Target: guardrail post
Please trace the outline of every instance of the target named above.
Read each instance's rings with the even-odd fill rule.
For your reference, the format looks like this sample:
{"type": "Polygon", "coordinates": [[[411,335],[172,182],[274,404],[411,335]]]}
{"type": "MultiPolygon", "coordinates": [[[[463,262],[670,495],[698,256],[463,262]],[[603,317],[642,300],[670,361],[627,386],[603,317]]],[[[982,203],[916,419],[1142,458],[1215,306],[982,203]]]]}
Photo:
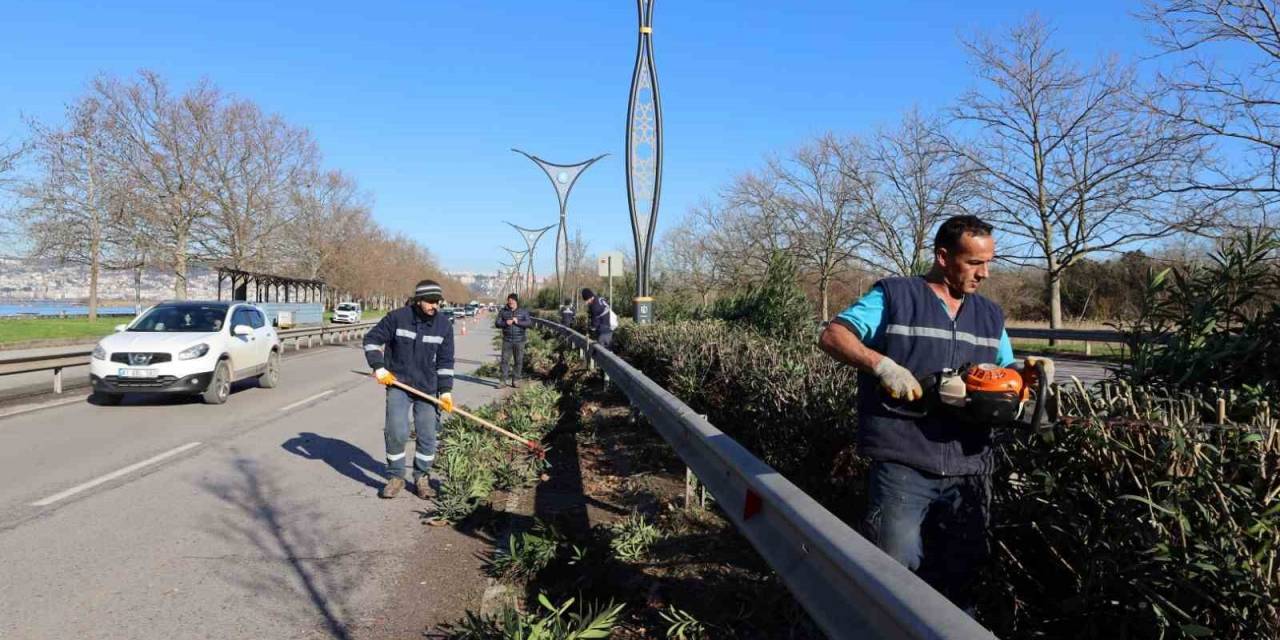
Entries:
{"type": "Polygon", "coordinates": [[[696,479],[691,469],[686,466],[685,484],[684,507],[686,511],[692,510],[694,495],[695,491],[694,486],[696,479]]]}
{"type": "Polygon", "coordinates": [[[310,336],[307,336],[308,348],[309,349],[313,347],[313,336],[308,335],[310,336]]]}
{"type": "Polygon", "coordinates": [[[62,368],[54,368],[54,390],[55,394],[62,394],[62,368]]]}
{"type": "Polygon", "coordinates": [[[1091,351],[1091,347],[1092,343],[1088,341],[1084,341],[1084,352],[1087,357],[1092,355],[1091,351]]]}

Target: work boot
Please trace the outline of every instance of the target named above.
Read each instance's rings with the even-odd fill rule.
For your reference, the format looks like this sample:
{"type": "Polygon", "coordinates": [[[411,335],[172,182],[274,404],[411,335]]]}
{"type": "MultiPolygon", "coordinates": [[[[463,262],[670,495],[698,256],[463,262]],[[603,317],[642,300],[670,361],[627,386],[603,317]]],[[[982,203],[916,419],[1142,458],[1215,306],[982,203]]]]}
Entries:
{"type": "Polygon", "coordinates": [[[393,498],[404,488],[405,484],[404,478],[396,476],[389,479],[379,493],[379,497],[388,499],[393,498]]]}
{"type": "Polygon", "coordinates": [[[431,485],[429,475],[421,475],[415,482],[416,493],[420,499],[428,500],[435,497],[435,490],[431,485]]]}

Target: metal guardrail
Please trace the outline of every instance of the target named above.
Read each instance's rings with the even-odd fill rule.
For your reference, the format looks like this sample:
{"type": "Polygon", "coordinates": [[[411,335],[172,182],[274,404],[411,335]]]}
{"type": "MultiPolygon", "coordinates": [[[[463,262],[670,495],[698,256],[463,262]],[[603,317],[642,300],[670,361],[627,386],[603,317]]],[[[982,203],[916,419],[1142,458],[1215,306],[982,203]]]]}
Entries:
{"type": "MultiPolygon", "coordinates": [[[[54,393],[62,393],[62,369],[70,367],[87,366],[92,353],[92,347],[74,346],[62,351],[35,355],[6,357],[0,352],[0,376],[53,370],[54,393]]],[[[276,331],[283,349],[287,349],[287,341],[292,341],[295,351],[300,350],[304,339],[308,348],[312,347],[317,339],[322,344],[334,344],[361,337],[377,323],[370,322],[347,325],[331,325],[276,331]]]]}
{"type": "Polygon", "coordinates": [[[558,323],[535,317],[535,323],[569,341],[600,368],[650,422],[718,501],[731,521],[782,579],[792,594],[830,638],[949,639],[992,639],[993,635],[915,575],[870,543],[804,492],[652,380],[608,350],[591,343],[586,337],[558,323]]]}
{"type": "Polygon", "coordinates": [[[1011,338],[1058,340],[1111,343],[1124,343],[1126,339],[1123,333],[1112,330],[1089,330],[1055,329],[1023,328],[1007,327],[1006,331],[1011,338]]]}

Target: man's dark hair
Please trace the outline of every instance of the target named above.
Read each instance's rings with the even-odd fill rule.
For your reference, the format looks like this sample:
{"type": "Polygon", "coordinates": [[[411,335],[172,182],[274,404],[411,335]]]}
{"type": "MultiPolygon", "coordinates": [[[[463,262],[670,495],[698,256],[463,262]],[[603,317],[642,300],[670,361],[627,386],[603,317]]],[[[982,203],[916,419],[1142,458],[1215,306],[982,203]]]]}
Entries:
{"type": "Polygon", "coordinates": [[[519,298],[517,294],[515,293],[511,293],[507,296],[507,300],[513,300],[517,301],[517,304],[519,302],[519,298]]]}
{"type": "Polygon", "coordinates": [[[978,237],[992,236],[993,226],[974,215],[957,215],[946,220],[940,225],[935,235],[934,244],[934,252],[944,249],[951,253],[958,249],[962,237],[967,234],[978,237]]]}

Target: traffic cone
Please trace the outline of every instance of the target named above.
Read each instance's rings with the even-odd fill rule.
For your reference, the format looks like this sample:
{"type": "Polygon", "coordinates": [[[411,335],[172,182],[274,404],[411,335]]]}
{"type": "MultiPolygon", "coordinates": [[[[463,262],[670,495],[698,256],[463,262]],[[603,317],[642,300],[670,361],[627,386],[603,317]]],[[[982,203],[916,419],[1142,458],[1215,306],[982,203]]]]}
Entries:
{"type": "Polygon", "coordinates": [[[464,319],[464,321],[462,324],[461,331],[461,335],[463,336],[467,335],[467,323],[464,319]]]}

